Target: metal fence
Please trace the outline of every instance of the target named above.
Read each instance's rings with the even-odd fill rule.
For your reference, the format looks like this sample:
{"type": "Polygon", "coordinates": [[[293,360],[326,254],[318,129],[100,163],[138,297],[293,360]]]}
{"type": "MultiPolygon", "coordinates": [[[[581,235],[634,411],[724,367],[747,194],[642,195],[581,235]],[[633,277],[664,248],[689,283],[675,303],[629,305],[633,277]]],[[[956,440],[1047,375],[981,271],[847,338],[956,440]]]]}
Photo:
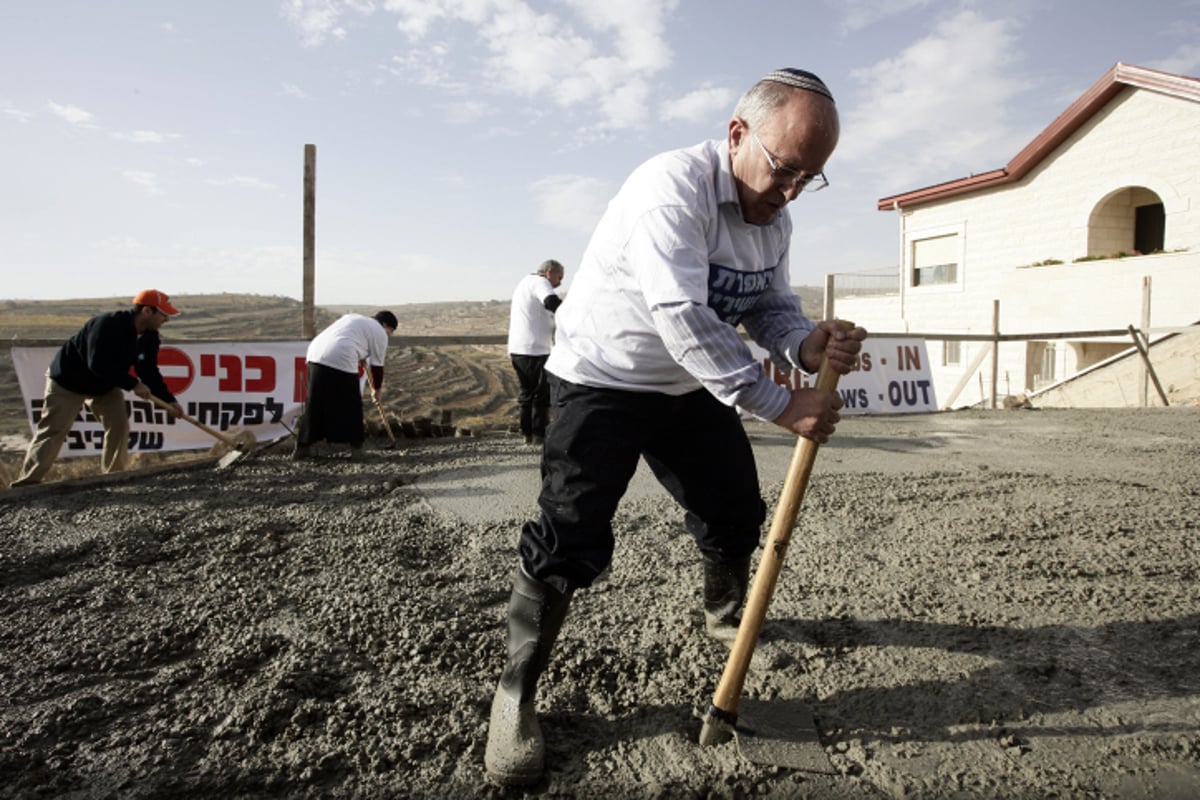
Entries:
{"type": "Polygon", "coordinates": [[[833,298],[889,295],[900,294],[900,275],[897,267],[883,267],[853,272],[832,273],[827,276],[826,291],[832,291],[833,298]]]}

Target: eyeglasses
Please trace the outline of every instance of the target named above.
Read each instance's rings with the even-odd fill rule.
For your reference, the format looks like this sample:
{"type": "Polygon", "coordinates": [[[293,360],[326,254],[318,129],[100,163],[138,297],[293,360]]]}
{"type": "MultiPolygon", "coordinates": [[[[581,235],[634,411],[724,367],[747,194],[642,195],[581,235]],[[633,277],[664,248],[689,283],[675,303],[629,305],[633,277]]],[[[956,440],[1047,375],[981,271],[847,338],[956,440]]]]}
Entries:
{"type": "Polygon", "coordinates": [[[783,185],[793,187],[805,192],[815,192],[827,187],[830,183],[823,172],[815,173],[805,173],[778,163],[765,147],[755,132],[751,129],[750,134],[761,150],[769,165],[772,178],[783,185]]]}

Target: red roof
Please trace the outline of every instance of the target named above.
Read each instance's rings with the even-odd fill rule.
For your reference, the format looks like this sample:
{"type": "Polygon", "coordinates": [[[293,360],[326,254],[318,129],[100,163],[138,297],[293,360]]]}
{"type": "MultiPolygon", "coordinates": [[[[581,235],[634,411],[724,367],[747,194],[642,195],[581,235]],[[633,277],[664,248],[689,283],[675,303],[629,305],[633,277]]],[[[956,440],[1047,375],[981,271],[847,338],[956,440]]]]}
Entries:
{"type": "Polygon", "coordinates": [[[1200,102],[1200,79],[1168,73],[1118,62],[1099,80],[1059,116],[1004,167],[935,185],[880,199],[877,206],[881,210],[911,206],[1016,181],[1025,175],[1126,87],[1135,87],[1200,102]]]}

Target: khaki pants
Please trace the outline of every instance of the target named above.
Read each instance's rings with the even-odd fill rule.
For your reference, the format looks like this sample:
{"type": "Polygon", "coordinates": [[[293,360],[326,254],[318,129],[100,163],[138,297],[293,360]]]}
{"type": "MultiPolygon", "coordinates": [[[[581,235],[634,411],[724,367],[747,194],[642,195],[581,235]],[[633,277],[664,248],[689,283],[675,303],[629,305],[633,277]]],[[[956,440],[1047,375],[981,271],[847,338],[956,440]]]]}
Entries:
{"type": "Polygon", "coordinates": [[[116,388],[100,396],[92,397],[71,392],[47,377],[43,406],[34,437],[27,451],[20,475],[11,486],[39,483],[52,466],[68,433],[85,402],[89,404],[92,412],[102,423],[104,430],[102,453],[102,471],[106,473],[125,469],[128,461],[129,422],[123,390],[116,388]]]}

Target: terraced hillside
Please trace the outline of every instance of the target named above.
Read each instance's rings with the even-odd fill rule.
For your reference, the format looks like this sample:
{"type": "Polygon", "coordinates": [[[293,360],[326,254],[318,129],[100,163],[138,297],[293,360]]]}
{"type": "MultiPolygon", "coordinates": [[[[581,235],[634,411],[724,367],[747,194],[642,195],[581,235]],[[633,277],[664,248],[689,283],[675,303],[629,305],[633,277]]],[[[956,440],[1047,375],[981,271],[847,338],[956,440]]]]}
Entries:
{"type": "MultiPolygon", "coordinates": [[[[482,432],[508,429],[515,422],[517,385],[503,342],[507,329],[509,302],[496,300],[481,302],[451,302],[389,305],[400,321],[389,351],[384,390],[384,404],[388,414],[404,420],[426,415],[436,420],[449,411],[455,424],[482,432]],[[495,343],[462,342],[462,338],[494,337],[495,343]],[[422,342],[430,337],[440,337],[437,343],[422,342]]],[[[179,295],[172,299],[182,313],[163,329],[165,340],[244,339],[302,339],[302,309],[300,301],[286,297],[237,294],[179,295]]],[[[36,341],[56,345],[76,331],[91,315],[128,306],[124,297],[46,301],[0,300],[0,336],[8,343],[36,341]]],[[[0,347],[0,450],[14,447],[29,432],[8,347],[0,347]]],[[[346,312],[373,313],[378,306],[331,306],[317,308],[316,321],[318,331],[346,312]]],[[[813,312],[821,308],[820,289],[798,287],[805,308],[813,312]]]]}
{"type": "MultiPolygon", "coordinates": [[[[384,396],[385,410],[401,419],[450,413],[455,424],[486,430],[506,429],[515,417],[516,382],[503,344],[473,344],[429,345],[405,342],[405,337],[440,337],[503,336],[507,330],[508,302],[491,302],[414,304],[391,306],[400,323],[388,356],[384,396]]],[[[166,340],[302,338],[302,309],[299,301],[284,297],[220,294],[173,297],[182,313],[162,330],[166,340]]],[[[59,301],[0,301],[0,334],[6,342],[58,343],[72,334],[93,314],[126,307],[129,302],[121,297],[59,301]]],[[[0,349],[0,436],[11,447],[29,432],[8,346],[0,349]]],[[[347,311],[374,313],[375,307],[317,308],[318,331],[347,311]]]]}

